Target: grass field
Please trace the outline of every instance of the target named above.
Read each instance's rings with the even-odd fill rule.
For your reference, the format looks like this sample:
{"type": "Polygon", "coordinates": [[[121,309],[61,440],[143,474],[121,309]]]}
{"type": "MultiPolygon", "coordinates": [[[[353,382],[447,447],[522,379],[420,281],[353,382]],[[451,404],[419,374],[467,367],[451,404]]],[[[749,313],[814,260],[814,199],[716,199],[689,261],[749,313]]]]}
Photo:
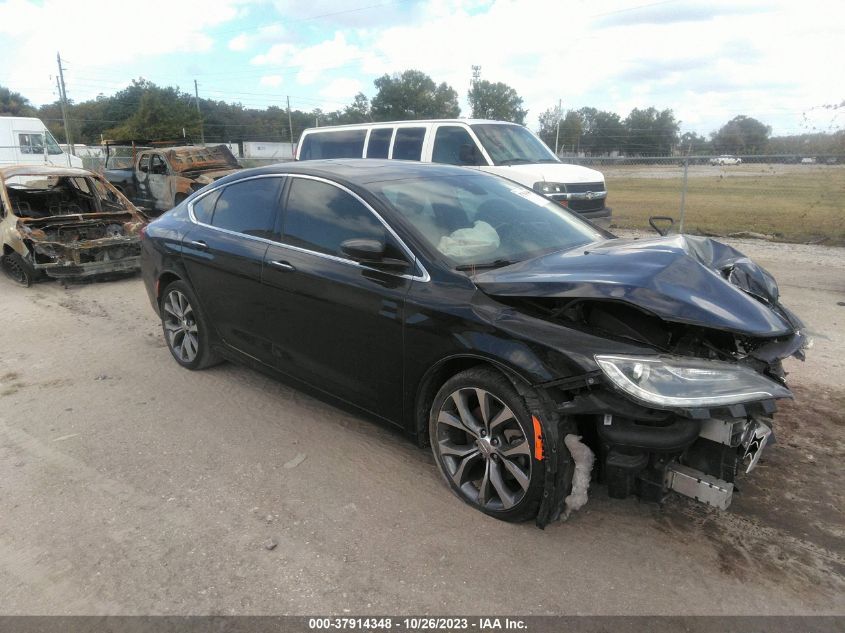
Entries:
{"type": "MultiPolygon", "coordinates": [[[[686,199],[685,232],[722,235],[744,231],[750,231],[773,236],[777,241],[800,242],[819,242],[830,245],[845,245],[845,166],[797,165],[743,165],[719,167],[690,166],[686,199]]],[[[654,215],[673,216],[678,221],[682,183],[683,168],[676,165],[603,167],[608,189],[608,203],[613,209],[613,225],[622,228],[648,228],[648,217],[654,215]]]]}

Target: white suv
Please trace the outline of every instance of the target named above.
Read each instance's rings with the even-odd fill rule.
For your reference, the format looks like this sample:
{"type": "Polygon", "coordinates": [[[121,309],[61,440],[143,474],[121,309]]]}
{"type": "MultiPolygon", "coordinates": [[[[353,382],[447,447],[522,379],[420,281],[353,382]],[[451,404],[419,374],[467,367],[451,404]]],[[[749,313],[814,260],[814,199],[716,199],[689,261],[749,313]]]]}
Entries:
{"type": "Polygon", "coordinates": [[[587,167],[562,163],[542,141],[522,125],[498,121],[462,119],[407,121],[311,128],[304,131],[297,147],[296,160],[335,158],[372,158],[409,160],[460,165],[495,174],[531,188],[584,218],[605,226],[610,224],[611,209],[606,206],[607,191],[603,174],[587,167]]]}

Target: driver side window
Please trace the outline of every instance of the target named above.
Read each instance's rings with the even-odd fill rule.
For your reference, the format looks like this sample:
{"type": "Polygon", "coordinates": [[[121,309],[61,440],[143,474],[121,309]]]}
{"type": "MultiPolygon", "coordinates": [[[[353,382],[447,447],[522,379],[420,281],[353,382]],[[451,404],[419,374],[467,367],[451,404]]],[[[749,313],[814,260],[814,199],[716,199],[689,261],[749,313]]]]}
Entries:
{"type": "Polygon", "coordinates": [[[440,126],[436,131],[433,148],[432,162],[459,165],[485,165],[480,149],[465,128],[458,126],[440,126]]]}
{"type": "Polygon", "coordinates": [[[147,173],[149,172],[150,158],[150,154],[142,154],[141,158],[140,158],[138,170],[142,172],[147,173]]]}
{"type": "Polygon", "coordinates": [[[158,155],[152,155],[151,165],[150,172],[152,174],[163,175],[167,173],[167,165],[162,156],[158,155]]]}
{"type": "Polygon", "coordinates": [[[386,253],[388,257],[408,259],[396,244],[383,225],[366,206],[353,196],[339,188],[324,182],[302,178],[294,178],[291,183],[284,215],[283,241],[288,244],[320,253],[346,258],[340,246],[345,240],[357,238],[372,239],[386,243],[386,253]]]}

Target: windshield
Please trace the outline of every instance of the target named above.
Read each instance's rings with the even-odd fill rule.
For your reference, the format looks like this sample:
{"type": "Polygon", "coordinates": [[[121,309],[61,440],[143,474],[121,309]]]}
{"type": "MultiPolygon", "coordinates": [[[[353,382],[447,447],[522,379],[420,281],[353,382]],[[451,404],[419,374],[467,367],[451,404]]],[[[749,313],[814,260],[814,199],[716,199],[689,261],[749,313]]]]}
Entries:
{"type": "Polygon", "coordinates": [[[536,163],[555,163],[559,161],[544,143],[522,126],[506,124],[473,124],[471,127],[492,159],[495,165],[525,164],[536,163]]]}
{"type": "Polygon", "coordinates": [[[384,182],[371,184],[373,191],[381,195],[413,228],[417,235],[455,267],[462,269],[483,266],[501,266],[553,252],[560,251],[603,239],[602,235],[587,224],[547,199],[530,190],[494,176],[466,175],[384,182]]]}
{"type": "Polygon", "coordinates": [[[110,169],[129,169],[133,168],[135,160],[139,152],[151,148],[148,146],[108,145],[108,156],[106,166],[110,169]]]}
{"type": "Polygon", "coordinates": [[[6,190],[15,215],[22,218],[34,218],[103,212],[125,212],[127,208],[124,202],[106,185],[97,178],[89,178],[81,176],[65,176],[33,174],[20,174],[4,179],[6,190]]]}
{"type": "Polygon", "coordinates": [[[45,130],[46,141],[48,154],[55,155],[64,153],[51,133],[47,130],[45,130]]]}

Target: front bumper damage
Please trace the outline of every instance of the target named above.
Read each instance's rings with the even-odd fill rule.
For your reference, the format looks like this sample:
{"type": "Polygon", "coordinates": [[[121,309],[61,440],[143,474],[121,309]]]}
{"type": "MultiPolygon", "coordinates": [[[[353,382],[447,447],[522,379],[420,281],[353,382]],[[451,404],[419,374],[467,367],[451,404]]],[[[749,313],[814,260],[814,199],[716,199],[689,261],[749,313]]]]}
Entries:
{"type": "Polygon", "coordinates": [[[27,250],[27,258],[34,269],[44,275],[54,278],[82,278],[117,273],[130,273],[140,270],[140,239],[137,233],[137,226],[114,223],[109,228],[111,234],[84,239],[85,232],[99,232],[98,221],[79,221],[74,223],[57,223],[58,228],[48,226],[46,230],[24,224],[21,231],[27,250]]]}
{"type": "Polygon", "coordinates": [[[543,437],[547,474],[543,502],[536,522],[539,528],[567,516],[585,503],[582,498],[574,508],[568,497],[574,490],[579,468],[585,459],[584,453],[579,457],[575,451],[590,446],[596,451],[591,480],[607,487],[608,497],[620,499],[635,496],[642,500],[662,504],[672,491],[716,508],[727,509],[731,503],[737,477],[754,469],[766,447],[774,442],[772,415],[776,412],[775,400],[761,400],[723,408],[664,411],[650,408],[629,400],[612,389],[598,371],[577,378],[550,382],[536,386],[543,394],[545,427],[543,437]]]}
{"type": "Polygon", "coordinates": [[[78,278],[115,273],[128,273],[140,270],[140,243],[137,236],[127,236],[71,243],[45,242],[32,242],[31,246],[34,258],[33,267],[50,277],[57,278],[78,278]]]}
{"type": "Polygon", "coordinates": [[[722,509],[730,504],[737,476],[754,468],[767,444],[771,444],[776,399],[793,397],[786,385],[782,360],[792,357],[802,360],[811,342],[800,319],[781,303],[777,283],[767,271],[731,247],[705,238],[680,235],[644,240],[608,240],[477,273],[472,278],[479,290],[505,307],[496,314],[496,323],[525,328],[530,319],[561,326],[573,334],[552,344],[580,373],[532,386],[544,394],[545,445],[554,445],[546,454],[547,482],[538,522],[540,527],[560,517],[573,480],[574,461],[564,443],[568,435],[576,436],[596,454],[592,479],[606,485],[610,498],[633,496],[660,503],[672,490],[722,509]],[[627,345],[642,345],[640,353],[624,352],[627,345]],[[617,344],[621,351],[606,351],[617,344]]]}

